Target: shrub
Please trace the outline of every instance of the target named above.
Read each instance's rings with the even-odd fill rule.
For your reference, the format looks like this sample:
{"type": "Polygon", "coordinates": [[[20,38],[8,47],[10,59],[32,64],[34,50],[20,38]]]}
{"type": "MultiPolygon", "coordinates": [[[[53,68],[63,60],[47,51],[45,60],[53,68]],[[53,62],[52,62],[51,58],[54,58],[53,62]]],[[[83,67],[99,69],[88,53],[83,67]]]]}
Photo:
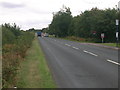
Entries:
{"type": "Polygon", "coordinates": [[[3,33],[2,37],[3,35],[2,42],[3,42],[2,45],[3,45],[2,50],[3,51],[2,56],[3,56],[2,63],[3,61],[2,67],[3,71],[2,69],[3,79],[2,79],[3,81],[3,88],[5,87],[9,87],[9,88],[14,86],[16,82],[16,75],[20,61],[25,57],[27,49],[31,46],[33,38],[34,38],[34,33],[31,32],[21,31],[20,30],[15,24],[13,26],[9,24],[4,24],[6,25],[2,25],[2,35],[3,33]]]}

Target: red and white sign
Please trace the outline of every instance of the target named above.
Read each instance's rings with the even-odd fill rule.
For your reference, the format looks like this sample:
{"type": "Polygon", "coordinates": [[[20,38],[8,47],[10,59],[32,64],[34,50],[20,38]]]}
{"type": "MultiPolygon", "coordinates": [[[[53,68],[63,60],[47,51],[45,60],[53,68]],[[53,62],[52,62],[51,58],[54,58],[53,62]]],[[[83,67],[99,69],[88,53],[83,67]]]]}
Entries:
{"type": "Polygon", "coordinates": [[[94,36],[96,33],[96,31],[93,31],[94,36]]]}
{"type": "Polygon", "coordinates": [[[103,32],[102,34],[101,32],[101,38],[104,38],[105,37],[103,32]]]}

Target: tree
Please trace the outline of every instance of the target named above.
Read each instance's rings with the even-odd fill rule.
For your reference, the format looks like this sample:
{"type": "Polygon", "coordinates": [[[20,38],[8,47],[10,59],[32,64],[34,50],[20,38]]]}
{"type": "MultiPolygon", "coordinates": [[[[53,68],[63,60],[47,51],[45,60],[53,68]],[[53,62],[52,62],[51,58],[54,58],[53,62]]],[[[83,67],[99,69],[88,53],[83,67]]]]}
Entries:
{"type": "MultiPolygon", "coordinates": [[[[116,18],[119,18],[120,20],[120,11],[119,13],[115,13],[118,12],[113,8],[114,9],[109,9],[101,10],[97,8],[92,8],[91,10],[87,10],[81,13],[81,14],[74,17],[72,17],[70,10],[70,8],[63,7],[61,10],[56,13],[53,13],[53,19],[50,25],[49,26],[49,32],[50,34],[54,34],[59,37],[74,36],[89,39],[87,38],[91,38],[95,42],[101,42],[101,33],[104,33],[105,35],[105,42],[115,42],[116,40],[115,34],[116,32],[116,27],[115,22],[116,18]],[[92,33],[95,32],[94,34],[92,33]]],[[[120,24],[119,27],[120,29],[120,24]]]]}
{"type": "Polygon", "coordinates": [[[27,31],[35,31],[35,29],[33,28],[31,28],[27,31]]]}
{"type": "Polygon", "coordinates": [[[71,12],[70,9],[71,8],[63,7],[60,11],[55,14],[53,14],[53,19],[49,27],[50,32],[49,30],[49,32],[54,34],[59,37],[64,37],[68,35],[68,31],[72,18],[71,12]]]}

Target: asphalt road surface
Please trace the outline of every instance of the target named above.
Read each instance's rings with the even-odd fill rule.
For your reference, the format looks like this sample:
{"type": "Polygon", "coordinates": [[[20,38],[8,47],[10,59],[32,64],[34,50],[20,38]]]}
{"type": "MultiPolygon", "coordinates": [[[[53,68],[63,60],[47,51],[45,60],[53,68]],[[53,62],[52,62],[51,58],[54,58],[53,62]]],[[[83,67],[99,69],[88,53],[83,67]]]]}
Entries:
{"type": "Polygon", "coordinates": [[[72,41],[65,40],[61,39],[45,37],[38,37],[39,40],[46,57],[48,64],[52,73],[54,79],[59,88],[118,88],[118,66],[120,65],[118,62],[118,50],[110,49],[94,46],[76,42],[72,41]]]}

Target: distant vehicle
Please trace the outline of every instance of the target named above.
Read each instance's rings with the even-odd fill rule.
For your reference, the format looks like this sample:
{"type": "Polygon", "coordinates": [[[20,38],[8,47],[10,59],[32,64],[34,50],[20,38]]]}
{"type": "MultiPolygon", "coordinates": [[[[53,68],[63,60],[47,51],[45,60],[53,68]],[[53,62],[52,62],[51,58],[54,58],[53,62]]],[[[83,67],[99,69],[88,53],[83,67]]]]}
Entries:
{"type": "Polygon", "coordinates": [[[37,36],[40,36],[41,37],[42,32],[37,32],[37,36]]]}
{"type": "Polygon", "coordinates": [[[44,37],[48,37],[49,35],[50,34],[46,33],[45,32],[44,37]]]}

